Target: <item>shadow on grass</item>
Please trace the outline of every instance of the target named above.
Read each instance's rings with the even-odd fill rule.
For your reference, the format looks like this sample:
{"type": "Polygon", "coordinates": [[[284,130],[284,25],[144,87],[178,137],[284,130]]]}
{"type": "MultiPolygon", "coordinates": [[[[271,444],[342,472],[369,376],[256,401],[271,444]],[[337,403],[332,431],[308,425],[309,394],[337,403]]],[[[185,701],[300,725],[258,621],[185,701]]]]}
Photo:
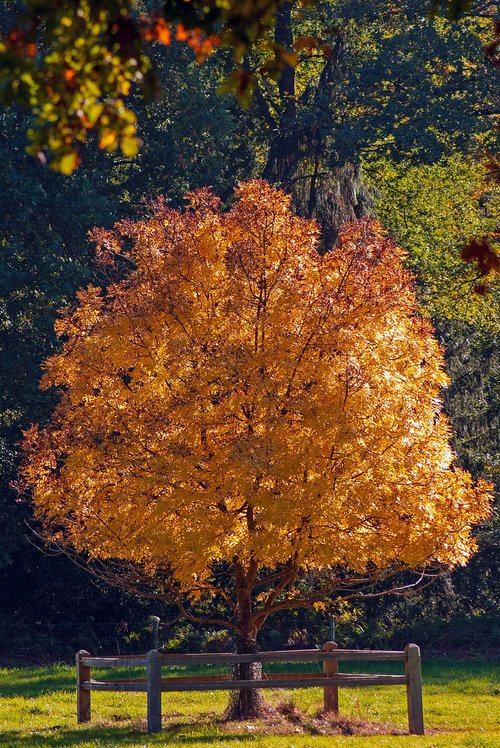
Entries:
{"type": "Polygon", "coordinates": [[[51,669],[41,668],[36,670],[30,669],[17,669],[10,671],[4,672],[0,678],[0,697],[19,697],[30,698],[39,696],[43,694],[67,691],[74,691],[76,687],[76,676],[74,672],[63,670],[57,668],[51,669]]]}
{"type": "Polygon", "coordinates": [[[189,745],[193,743],[210,745],[214,743],[237,741],[250,743],[256,741],[260,736],[249,734],[222,734],[218,732],[211,734],[182,734],[182,728],[189,726],[179,725],[153,735],[127,726],[111,726],[93,726],[88,729],[83,728],[77,729],[55,728],[45,734],[32,732],[28,735],[13,731],[4,732],[0,737],[0,748],[28,748],[49,746],[53,748],[69,748],[89,744],[104,748],[108,746],[137,746],[140,741],[141,746],[169,745],[176,746],[189,745]]]}

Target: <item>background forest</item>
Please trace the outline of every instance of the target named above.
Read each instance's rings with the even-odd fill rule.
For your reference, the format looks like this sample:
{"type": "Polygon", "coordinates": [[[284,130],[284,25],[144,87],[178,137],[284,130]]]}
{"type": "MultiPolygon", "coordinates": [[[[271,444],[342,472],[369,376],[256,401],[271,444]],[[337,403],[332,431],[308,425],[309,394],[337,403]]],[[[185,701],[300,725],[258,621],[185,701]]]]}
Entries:
{"type": "MultiPolygon", "coordinates": [[[[316,219],[322,228],[323,251],[332,250],[342,221],[372,215],[408,251],[423,315],[429,316],[444,347],[451,384],[444,395],[459,463],[474,475],[499,483],[500,425],[499,283],[490,268],[461,260],[461,251],[472,239],[493,241],[499,216],[497,183],[487,162],[494,149],[495,71],[485,56],[495,3],[474,3],[458,22],[429,18],[421,1],[329,0],[297,13],[293,2],[283,2],[277,18],[276,41],[292,51],[295,38],[321,37],[329,53],[299,44],[297,67],[286,64],[278,83],[263,71],[265,55],[256,49],[245,58],[245,66],[255,77],[255,90],[247,109],[232,95],[217,92],[231,70],[230,53],[219,49],[199,66],[192,51],[179,43],[151,46],[163,94],[159,101],[149,101],[138,94],[131,97],[143,146],[135,158],[100,150],[94,136],[80,148],[81,166],[70,176],[53,173],[24,152],[30,116],[18,106],[0,110],[0,352],[0,657],[24,659],[71,655],[78,647],[109,652],[142,649],[151,642],[149,615],[161,617],[161,638],[169,647],[189,650],[228,649],[227,634],[177,621],[177,609],[156,605],[104,586],[63,556],[39,549],[32,527],[30,506],[13,489],[19,461],[18,446],[22,431],[34,422],[46,423],[54,404],[53,393],[38,390],[42,360],[57,348],[53,328],[58,309],[71,302],[80,285],[102,281],[92,263],[93,248],[86,235],[93,226],[111,227],[119,218],[145,215],[150,198],[163,194],[172,207],[182,207],[185,192],[208,185],[227,203],[237,181],[261,176],[291,192],[298,214],[316,219]]],[[[261,641],[262,648],[313,645],[329,637],[329,615],[334,613],[340,646],[399,646],[411,640],[443,652],[490,652],[498,638],[499,521],[494,517],[478,530],[479,552],[470,563],[411,597],[389,597],[332,606],[330,611],[289,611],[271,619],[261,641]]],[[[6,4],[0,6],[0,22],[7,18],[6,4]]]]}

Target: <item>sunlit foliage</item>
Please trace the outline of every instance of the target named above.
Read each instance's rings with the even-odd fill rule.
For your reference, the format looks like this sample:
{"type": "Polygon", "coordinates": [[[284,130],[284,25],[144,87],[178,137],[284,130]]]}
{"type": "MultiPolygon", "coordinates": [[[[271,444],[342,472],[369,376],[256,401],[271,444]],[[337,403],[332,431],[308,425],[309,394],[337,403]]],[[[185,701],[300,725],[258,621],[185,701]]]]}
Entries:
{"type": "Polygon", "coordinates": [[[474,256],[468,265],[462,259],[467,244],[473,236],[479,242],[488,242],[493,248],[489,251],[498,253],[498,228],[500,217],[500,190],[498,184],[489,176],[487,167],[480,162],[454,155],[433,165],[392,164],[386,159],[371,159],[366,164],[366,175],[378,189],[377,214],[383,224],[401,244],[410,250],[408,262],[418,279],[419,298],[426,311],[435,319],[443,318],[475,324],[491,331],[497,331],[500,320],[500,276],[498,272],[499,254],[496,268],[494,263],[480,265],[474,256]]]}
{"type": "MultiPolygon", "coordinates": [[[[256,73],[248,68],[247,54],[258,45],[261,70],[268,79],[285,79],[297,62],[316,56],[323,60],[336,55],[334,49],[340,27],[338,22],[347,8],[351,28],[359,27],[364,35],[365,15],[372,16],[383,36],[391,36],[393,5],[387,17],[385,3],[361,3],[323,2],[316,0],[173,0],[164,4],[119,0],[103,3],[92,0],[27,0],[18,4],[7,3],[0,7],[0,101],[5,104],[19,103],[29,107],[35,116],[34,126],[29,133],[29,152],[62,173],[70,174],[80,163],[80,145],[95,130],[101,148],[110,152],[120,148],[125,157],[135,156],[140,147],[135,114],[128,97],[136,84],[148,97],[158,96],[159,88],[151,44],[169,45],[175,40],[190,47],[200,63],[218,47],[231,49],[233,70],[221,84],[221,89],[235,93],[242,104],[248,104],[257,82],[256,73]],[[291,44],[278,31],[280,12],[291,7],[302,25],[291,44]],[[316,20],[311,26],[306,15],[311,6],[317,8],[316,20]],[[340,18],[330,24],[332,12],[338,7],[340,18]]],[[[413,11],[424,23],[430,11],[442,11],[446,5],[451,11],[463,11],[471,4],[451,0],[441,4],[421,0],[411,4],[413,11]]],[[[409,49],[405,41],[401,46],[396,34],[391,59],[385,59],[386,73],[393,85],[393,67],[399,55],[407,56],[409,49]]],[[[439,68],[437,75],[443,79],[461,70],[446,65],[445,73],[439,68]]],[[[391,89],[383,88],[378,91],[379,99],[391,99],[391,89]]],[[[418,45],[420,36],[417,31],[413,41],[418,45]]],[[[486,43],[493,44],[491,33],[486,43]]]]}
{"type": "MultiPolygon", "coordinates": [[[[29,133],[30,141],[29,152],[43,160],[50,155],[53,168],[69,175],[79,164],[78,144],[86,141],[89,131],[97,130],[100,148],[107,150],[120,149],[127,158],[137,154],[140,144],[136,129],[136,115],[125,102],[134,84],[139,84],[146,95],[153,96],[160,92],[151,56],[150,42],[170,45],[176,39],[193,49],[200,63],[219,45],[230,47],[239,62],[250,44],[259,39],[272,25],[278,2],[274,0],[259,0],[252,2],[215,0],[166,3],[161,9],[139,4],[133,0],[117,0],[101,3],[90,0],[66,0],[62,2],[27,0],[23,9],[9,15],[2,9],[3,32],[0,38],[0,99],[5,103],[15,102],[29,106],[36,116],[35,126],[29,133]]],[[[242,85],[237,76],[235,86],[242,85]]]]}
{"type": "Polygon", "coordinates": [[[411,275],[402,266],[403,253],[375,222],[364,220],[346,227],[337,250],[322,257],[316,250],[317,229],[314,223],[291,215],[287,196],[256,180],[240,187],[232,210],[222,214],[216,198],[206,189],[190,195],[186,212],[173,211],[158,200],[152,216],[140,222],[122,221],[112,231],[94,230],[99,260],[111,278],[106,290],[91,286],[79,292],[78,303],[56,325],[64,344],[61,352],[47,359],[43,385],[60,387],[61,398],[50,425],[27,432],[24,473],[47,536],[93,558],[129,561],[151,575],[164,575],[164,589],[193,597],[217,593],[236,611],[234,620],[224,622],[251,640],[271,611],[312,604],[351,579],[377,579],[396,569],[464,564],[474,549],[470,526],[488,514],[488,484],[453,466],[449,423],[441,411],[440,388],[447,383],[440,349],[429,322],[418,317],[411,275]],[[213,575],[222,563],[226,576],[213,575]]]}

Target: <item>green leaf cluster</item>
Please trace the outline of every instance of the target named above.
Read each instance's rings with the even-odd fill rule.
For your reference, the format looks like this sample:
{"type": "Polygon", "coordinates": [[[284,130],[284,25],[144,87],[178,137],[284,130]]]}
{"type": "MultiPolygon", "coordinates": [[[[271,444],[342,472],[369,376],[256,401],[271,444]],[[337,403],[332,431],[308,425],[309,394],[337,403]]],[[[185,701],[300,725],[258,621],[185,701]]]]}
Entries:
{"type": "MultiPolygon", "coordinates": [[[[429,0],[410,0],[402,5],[406,18],[401,29],[394,28],[394,17],[400,17],[400,9],[383,0],[373,3],[360,0],[253,0],[169,0],[161,9],[133,0],[113,0],[104,4],[91,0],[27,0],[16,13],[5,6],[0,11],[0,101],[6,104],[21,103],[35,114],[34,126],[30,129],[28,151],[55,170],[69,175],[79,165],[81,148],[91,131],[98,132],[100,148],[109,151],[120,149],[125,158],[136,156],[140,146],[135,115],[127,100],[136,85],[148,96],[158,96],[159,88],[151,41],[169,45],[175,35],[193,49],[200,62],[218,45],[230,49],[236,69],[226,75],[220,90],[234,92],[244,106],[249,107],[257,82],[255,73],[248,70],[248,54],[259,44],[263,45],[261,68],[270,82],[285,79],[289,69],[309,57],[329,56],[336,33],[349,31],[353,48],[376,55],[381,71],[357,66],[357,96],[340,88],[333,93],[345,116],[337,120],[336,151],[349,141],[358,148],[371,134],[367,131],[382,127],[376,103],[382,105],[385,122],[390,120],[395,148],[442,151],[443,132],[471,129],[461,123],[468,91],[484,73],[483,66],[468,66],[469,52],[462,46],[462,60],[456,63],[458,49],[451,47],[454,31],[443,32],[445,22],[429,24],[429,10],[438,11],[444,3],[429,4],[429,0]],[[294,50],[285,38],[271,39],[277,18],[285,6],[292,7],[302,28],[294,50]],[[413,63],[418,54],[426,60],[428,74],[424,85],[419,88],[421,103],[417,109],[412,92],[423,68],[413,63]],[[426,125],[425,107],[431,97],[435,111],[433,129],[426,125]],[[435,50],[440,38],[454,62],[447,64],[435,50]],[[354,109],[361,116],[356,128],[346,121],[345,114],[354,109]],[[460,97],[449,97],[459,77],[462,90],[460,97]],[[413,117],[413,129],[405,127],[409,117],[413,117]],[[419,132],[419,144],[411,133],[419,132]],[[397,73],[398,85],[392,87],[397,73]]],[[[472,5],[464,0],[446,0],[445,4],[453,18],[472,5]]]]}
{"type": "Polygon", "coordinates": [[[409,252],[409,265],[416,274],[420,301],[427,313],[434,318],[460,321],[480,327],[493,333],[500,330],[500,277],[492,273],[485,277],[481,276],[475,264],[465,264],[460,255],[461,248],[473,237],[486,237],[494,244],[500,217],[500,187],[491,178],[483,162],[455,155],[432,165],[412,165],[407,162],[395,164],[387,159],[366,159],[364,172],[379,192],[375,210],[382,223],[409,252]],[[486,293],[478,293],[477,287],[486,284],[486,293]]]}

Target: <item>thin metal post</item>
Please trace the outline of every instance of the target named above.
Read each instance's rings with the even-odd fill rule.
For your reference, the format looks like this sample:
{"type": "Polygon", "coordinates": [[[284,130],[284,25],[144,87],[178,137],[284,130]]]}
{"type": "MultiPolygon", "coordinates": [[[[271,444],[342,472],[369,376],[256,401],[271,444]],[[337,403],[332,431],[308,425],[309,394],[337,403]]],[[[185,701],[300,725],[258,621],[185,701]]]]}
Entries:
{"type": "Polygon", "coordinates": [[[335,642],[336,638],[335,631],[335,619],[333,615],[331,615],[330,618],[330,641],[335,642]]]}

